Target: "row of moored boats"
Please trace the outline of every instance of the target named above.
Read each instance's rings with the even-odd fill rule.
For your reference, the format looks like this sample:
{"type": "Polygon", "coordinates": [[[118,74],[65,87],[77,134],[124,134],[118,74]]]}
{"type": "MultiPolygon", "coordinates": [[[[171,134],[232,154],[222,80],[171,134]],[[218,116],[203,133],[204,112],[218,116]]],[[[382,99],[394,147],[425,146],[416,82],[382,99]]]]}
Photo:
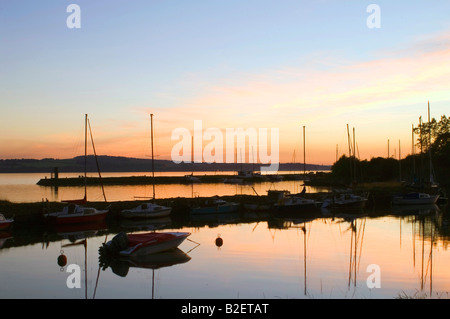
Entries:
{"type": "MultiPolygon", "coordinates": [[[[236,212],[242,207],[246,210],[255,211],[292,212],[312,211],[322,208],[330,209],[349,208],[364,208],[368,200],[368,195],[357,195],[351,192],[345,192],[335,193],[322,201],[306,198],[304,191],[298,194],[292,194],[288,191],[282,190],[269,190],[268,195],[264,198],[258,198],[258,202],[239,204],[241,203],[229,202],[217,197],[210,198],[198,203],[190,208],[190,214],[208,214],[236,212]]],[[[98,209],[78,204],[71,203],[64,207],[61,211],[44,214],[45,221],[52,224],[71,224],[97,222],[104,220],[109,212],[109,206],[105,209],[98,209]]],[[[125,209],[121,211],[121,217],[126,218],[159,218],[171,215],[172,207],[159,205],[151,202],[145,202],[131,209],[125,209]]],[[[418,192],[411,192],[406,194],[398,194],[393,196],[392,201],[392,205],[413,205],[436,204],[439,198],[438,194],[434,195],[418,192]]],[[[0,229],[8,229],[13,223],[15,218],[7,218],[2,214],[0,214],[0,229]]]]}

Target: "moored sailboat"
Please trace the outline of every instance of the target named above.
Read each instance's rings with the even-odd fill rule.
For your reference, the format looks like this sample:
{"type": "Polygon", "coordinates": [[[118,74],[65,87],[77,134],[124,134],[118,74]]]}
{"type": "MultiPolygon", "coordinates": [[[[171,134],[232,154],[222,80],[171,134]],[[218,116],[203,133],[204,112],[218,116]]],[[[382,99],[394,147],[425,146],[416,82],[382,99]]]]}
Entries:
{"type": "MultiPolygon", "coordinates": [[[[143,203],[132,209],[126,209],[121,211],[121,216],[124,218],[140,218],[144,219],[149,218],[155,218],[164,217],[170,215],[172,208],[156,204],[151,202],[146,202],[148,203],[143,203]]],[[[154,166],[153,137],[153,114],[150,115],[151,121],[151,141],[152,163],[152,168],[153,190],[153,201],[155,198],[155,178],[154,174],[155,172],[154,166]]]]}
{"type": "MultiPolygon", "coordinates": [[[[44,220],[49,223],[54,224],[69,224],[88,223],[104,221],[109,211],[109,206],[105,209],[100,210],[93,207],[87,207],[83,206],[87,203],[87,182],[86,184],[87,176],[87,139],[88,117],[86,113],[85,118],[85,168],[84,177],[85,183],[84,192],[84,198],[77,200],[71,200],[63,201],[69,204],[60,211],[44,214],[44,220]]],[[[91,133],[91,137],[93,148],[95,154],[95,148],[93,144],[92,131],[91,133]]],[[[103,190],[103,194],[106,202],[106,197],[103,190]]],[[[100,171],[98,168],[99,175],[101,179],[100,171]]]]}
{"type": "Polygon", "coordinates": [[[190,209],[191,214],[207,214],[222,213],[226,213],[237,212],[240,207],[239,203],[230,202],[214,197],[215,198],[208,199],[201,203],[199,203],[190,209]]]}
{"type": "Polygon", "coordinates": [[[392,204],[395,205],[423,205],[436,204],[440,196],[439,194],[434,195],[426,194],[428,193],[414,192],[409,192],[411,193],[403,194],[398,194],[393,196],[392,199],[392,204]]]}
{"type": "Polygon", "coordinates": [[[367,196],[363,196],[354,194],[350,192],[346,193],[335,194],[329,198],[323,201],[322,208],[338,209],[341,208],[364,208],[368,200],[367,196]]]}
{"type": "Polygon", "coordinates": [[[121,211],[121,216],[125,218],[153,218],[169,216],[171,212],[171,207],[163,206],[149,202],[147,203],[143,203],[136,207],[131,209],[126,209],[121,211]]]}

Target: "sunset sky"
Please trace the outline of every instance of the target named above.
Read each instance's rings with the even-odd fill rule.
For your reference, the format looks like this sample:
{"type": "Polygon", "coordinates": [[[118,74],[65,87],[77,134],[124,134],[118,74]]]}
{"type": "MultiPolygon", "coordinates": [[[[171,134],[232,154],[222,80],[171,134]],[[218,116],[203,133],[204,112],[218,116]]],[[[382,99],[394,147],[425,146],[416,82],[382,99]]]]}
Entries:
{"type": "MultiPolygon", "coordinates": [[[[306,126],[306,162],[318,164],[332,164],[336,158],[336,145],[340,156],[348,151],[346,125],[355,130],[358,154],[361,159],[387,155],[387,144],[390,140],[390,155],[398,157],[400,140],[402,158],[411,152],[411,126],[418,124],[420,115],[427,120],[427,103],[430,102],[431,116],[437,118],[450,113],[450,1],[315,1],[287,0],[277,1],[255,0],[225,1],[201,0],[169,1],[43,0],[37,1],[8,0],[0,2],[0,158],[67,158],[82,155],[84,114],[89,113],[97,154],[146,158],[150,155],[150,113],[154,114],[155,143],[157,159],[171,159],[171,152],[177,141],[171,139],[172,132],[179,127],[193,132],[195,120],[201,120],[203,129],[216,128],[224,133],[227,128],[279,128],[279,158],[281,162],[292,162],[295,150],[297,163],[303,161],[303,144],[302,127],[306,126]],[[66,21],[71,14],[65,10],[73,2],[81,8],[81,28],[68,28],[66,21]],[[381,28],[369,28],[367,7],[374,2],[381,10],[381,28]]],[[[204,139],[203,148],[210,142],[204,139]]]]}

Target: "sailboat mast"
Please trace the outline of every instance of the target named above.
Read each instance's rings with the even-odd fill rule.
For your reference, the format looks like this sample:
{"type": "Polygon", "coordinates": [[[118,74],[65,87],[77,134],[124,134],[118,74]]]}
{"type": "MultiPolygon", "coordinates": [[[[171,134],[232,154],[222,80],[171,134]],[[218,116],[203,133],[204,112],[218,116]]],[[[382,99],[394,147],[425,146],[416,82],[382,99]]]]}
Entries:
{"type": "Polygon", "coordinates": [[[153,114],[150,114],[151,124],[151,148],[152,166],[152,172],[153,190],[153,201],[155,198],[155,188],[154,171],[154,153],[153,136],[153,114]]]}
{"type": "Polygon", "coordinates": [[[413,167],[413,176],[415,179],[415,154],[414,137],[414,124],[412,124],[412,151],[413,167]]]}
{"type": "Polygon", "coordinates": [[[353,182],[356,183],[356,144],[355,133],[355,129],[353,126],[353,167],[354,171],[353,182]]]}
{"type": "Polygon", "coordinates": [[[107,201],[103,183],[100,169],[97,155],[94,142],[92,131],[89,120],[88,118],[89,134],[90,136],[95,159],[98,172],[98,173],[100,180],[103,196],[105,200],[106,203],[107,201]]]}
{"type": "Polygon", "coordinates": [[[351,156],[352,158],[351,151],[351,142],[350,137],[349,126],[347,123],[347,127],[348,143],[349,156],[350,168],[350,183],[351,183],[353,179],[352,172],[353,174],[352,169],[351,156]]]}
{"type": "Polygon", "coordinates": [[[85,164],[84,167],[85,171],[84,172],[84,184],[85,193],[84,198],[86,201],[87,197],[87,128],[88,116],[89,115],[85,114],[85,154],[84,159],[85,157],[84,164],[85,164]]]}
{"type": "Polygon", "coordinates": [[[429,182],[432,183],[433,183],[432,170],[431,149],[431,129],[430,112],[430,104],[428,100],[428,117],[429,135],[429,144],[428,148],[429,156],[429,182]]]}
{"type": "Polygon", "coordinates": [[[306,158],[305,141],[305,126],[303,126],[303,155],[304,159],[303,164],[304,176],[306,176],[306,158]]]}
{"type": "Polygon", "coordinates": [[[399,139],[399,174],[400,178],[399,180],[401,183],[402,177],[401,162],[401,143],[399,139]]]}

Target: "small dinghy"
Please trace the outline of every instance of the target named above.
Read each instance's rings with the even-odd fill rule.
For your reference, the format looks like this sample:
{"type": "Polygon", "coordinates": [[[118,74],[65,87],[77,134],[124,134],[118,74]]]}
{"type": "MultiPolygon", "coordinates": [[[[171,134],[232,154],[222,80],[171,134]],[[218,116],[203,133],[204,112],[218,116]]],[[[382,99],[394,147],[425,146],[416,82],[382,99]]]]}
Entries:
{"type": "Polygon", "coordinates": [[[128,257],[134,257],[157,253],[177,248],[190,234],[189,232],[152,232],[136,234],[127,234],[123,232],[120,232],[110,241],[103,245],[103,248],[110,254],[128,257]]]}

